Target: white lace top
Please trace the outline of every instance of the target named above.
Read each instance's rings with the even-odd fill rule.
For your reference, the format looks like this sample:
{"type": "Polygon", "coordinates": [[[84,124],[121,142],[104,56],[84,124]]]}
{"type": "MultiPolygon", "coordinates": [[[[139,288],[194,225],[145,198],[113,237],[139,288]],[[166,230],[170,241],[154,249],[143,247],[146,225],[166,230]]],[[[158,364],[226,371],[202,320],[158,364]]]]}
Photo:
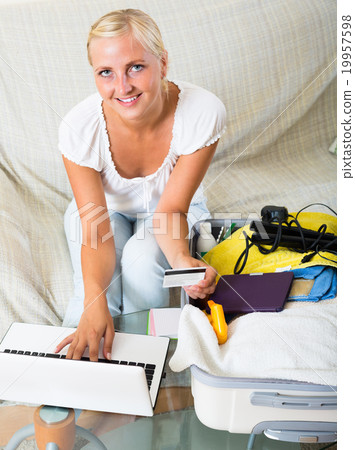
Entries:
{"type": "MultiPolygon", "coordinates": [[[[101,173],[108,208],[130,215],[134,215],[140,212],[150,212],[154,211],[163,192],[172,171],[180,155],[188,155],[215,142],[225,131],[226,113],[223,103],[211,92],[186,82],[174,81],[179,90],[178,102],[175,113],[170,149],[161,166],[153,173],[147,176],[128,179],[121,176],[117,171],[113,162],[105,120],[102,108],[102,97],[97,93],[93,94],[77,105],[65,116],[59,128],[59,149],[65,157],[79,165],[93,168],[101,173]]],[[[200,202],[203,198],[202,185],[197,190],[191,203],[200,202]]]]}

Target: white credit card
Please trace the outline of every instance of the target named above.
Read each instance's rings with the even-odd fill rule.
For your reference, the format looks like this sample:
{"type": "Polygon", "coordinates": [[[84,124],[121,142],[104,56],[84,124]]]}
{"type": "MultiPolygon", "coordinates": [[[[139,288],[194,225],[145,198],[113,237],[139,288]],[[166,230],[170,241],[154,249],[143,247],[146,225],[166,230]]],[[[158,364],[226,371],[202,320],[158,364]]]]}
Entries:
{"type": "Polygon", "coordinates": [[[206,267],[196,267],[192,268],[170,269],[165,271],[165,275],[163,281],[163,287],[177,287],[194,285],[205,278],[206,267]]]}

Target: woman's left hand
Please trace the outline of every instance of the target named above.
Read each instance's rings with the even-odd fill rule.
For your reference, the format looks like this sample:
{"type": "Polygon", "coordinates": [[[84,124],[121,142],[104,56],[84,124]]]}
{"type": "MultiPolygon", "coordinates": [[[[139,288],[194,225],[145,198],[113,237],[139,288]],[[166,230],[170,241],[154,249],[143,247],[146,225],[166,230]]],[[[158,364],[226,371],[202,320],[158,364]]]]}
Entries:
{"type": "Polygon", "coordinates": [[[190,256],[186,256],[179,259],[174,265],[174,269],[182,268],[195,267],[207,267],[205,278],[197,283],[196,285],[186,286],[183,287],[188,296],[194,299],[200,298],[204,299],[214,292],[216,287],[216,277],[217,273],[215,269],[202,261],[196,259],[190,256]]]}

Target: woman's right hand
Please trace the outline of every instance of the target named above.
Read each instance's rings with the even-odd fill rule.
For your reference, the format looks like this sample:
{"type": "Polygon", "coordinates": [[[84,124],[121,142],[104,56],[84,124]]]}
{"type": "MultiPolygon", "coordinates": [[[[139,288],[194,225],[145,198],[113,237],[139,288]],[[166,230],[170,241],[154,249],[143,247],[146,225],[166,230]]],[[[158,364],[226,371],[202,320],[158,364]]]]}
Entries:
{"type": "Polygon", "coordinates": [[[113,320],[108,308],[106,298],[102,296],[89,304],[85,308],[76,331],[68,336],[56,347],[55,352],[57,353],[66,346],[70,344],[67,352],[66,359],[80,360],[87,346],[89,349],[89,356],[91,361],[98,361],[99,345],[102,338],[104,338],[103,351],[103,356],[110,361],[111,357],[112,345],[115,334],[113,320]]]}

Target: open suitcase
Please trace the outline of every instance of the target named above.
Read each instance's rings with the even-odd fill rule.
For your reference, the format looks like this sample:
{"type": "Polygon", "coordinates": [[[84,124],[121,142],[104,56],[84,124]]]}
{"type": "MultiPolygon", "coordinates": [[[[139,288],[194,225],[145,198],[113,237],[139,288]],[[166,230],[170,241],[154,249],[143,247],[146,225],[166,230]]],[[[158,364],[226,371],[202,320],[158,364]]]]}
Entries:
{"type": "MultiPolygon", "coordinates": [[[[337,405],[336,387],[290,380],[239,378],[222,377],[210,375],[196,366],[191,366],[191,383],[196,415],[203,424],[213,429],[226,430],[232,433],[243,433],[250,434],[248,449],[252,449],[255,438],[258,434],[264,433],[269,438],[287,442],[314,443],[335,442],[337,438],[336,411],[337,405]]],[[[211,218],[212,232],[216,238],[222,226],[235,223],[238,228],[246,224],[246,220],[236,220],[228,221],[211,218]]],[[[199,233],[199,226],[201,222],[197,222],[191,231],[190,240],[190,251],[192,255],[196,255],[196,244],[199,233]]],[[[188,303],[201,308],[201,302],[190,299],[182,289],[181,302],[183,306],[188,303]]]]}

